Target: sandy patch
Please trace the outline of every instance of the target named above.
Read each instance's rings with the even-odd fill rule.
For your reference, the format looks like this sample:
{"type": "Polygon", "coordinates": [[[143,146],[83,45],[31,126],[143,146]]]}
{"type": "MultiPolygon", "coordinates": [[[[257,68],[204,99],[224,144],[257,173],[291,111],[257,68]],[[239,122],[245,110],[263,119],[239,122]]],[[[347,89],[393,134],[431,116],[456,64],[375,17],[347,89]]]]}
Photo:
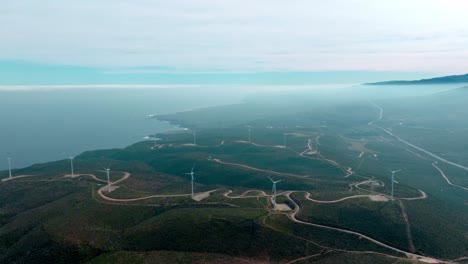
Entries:
{"type": "Polygon", "coordinates": [[[283,204],[276,204],[276,210],[281,211],[292,211],[292,210],[287,204],[281,203],[283,204]]]}
{"type": "Polygon", "coordinates": [[[117,186],[111,185],[109,189],[106,185],[103,189],[103,192],[108,193],[109,193],[119,188],[119,186],[117,186]],[[111,189],[110,190],[110,191],[107,190],[111,189]]]}
{"type": "Polygon", "coordinates": [[[203,200],[204,199],[208,198],[212,192],[217,191],[215,190],[211,190],[213,191],[209,191],[201,193],[194,194],[194,196],[192,198],[193,200],[198,201],[198,202],[203,200]]]}
{"type": "Polygon", "coordinates": [[[369,198],[371,201],[384,202],[390,201],[389,200],[386,196],[380,195],[372,195],[370,196],[369,197],[369,198]]]}
{"type": "Polygon", "coordinates": [[[366,146],[368,142],[362,141],[351,141],[350,144],[352,145],[348,146],[348,149],[361,152],[370,153],[375,153],[375,151],[373,151],[367,148],[366,146]]]}
{"type": "Polygon", "coordinates": [[[62,177],[69,178],[76,178],[84,175],[82,174],[75,174],[72,176],[71,174],[67,174],[62,177]]]}
{"type": "Polygon", "coordinates": [[[435,260],[436,259],[426,258],[418,258],[418,261],[426,263],[439,263],[439,261],[435,260]]]}

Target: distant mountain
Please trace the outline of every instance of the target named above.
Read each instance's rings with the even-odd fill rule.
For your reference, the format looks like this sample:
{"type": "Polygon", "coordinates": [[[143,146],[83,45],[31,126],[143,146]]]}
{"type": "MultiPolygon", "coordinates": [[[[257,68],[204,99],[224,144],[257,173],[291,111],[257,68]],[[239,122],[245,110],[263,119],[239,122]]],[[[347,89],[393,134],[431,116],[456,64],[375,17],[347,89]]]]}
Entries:
{"type": "Polygon", "coordinates": [[[366,83],[363,85],[414,85],[435,84],[451,84],[464,83],[468,83],[468,74],[463,74],[465,75],[456,75],[426,79],[407,81],[400,80],[392,81],[388,81],[372,83],[366,83]]]}

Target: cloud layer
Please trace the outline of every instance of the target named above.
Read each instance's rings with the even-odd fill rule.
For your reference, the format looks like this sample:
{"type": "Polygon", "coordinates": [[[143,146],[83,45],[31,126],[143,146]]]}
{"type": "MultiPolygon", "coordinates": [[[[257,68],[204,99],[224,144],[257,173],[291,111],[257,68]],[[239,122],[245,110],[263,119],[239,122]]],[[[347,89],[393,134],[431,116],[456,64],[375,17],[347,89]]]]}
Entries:
{"type": "Polygon", "coordinates": [[[468,56],[468,15],[468,1],[460,0],[331,0],[327,1],[295,0],[288,1],[278,0],[131,0],[82,0],[78,1],[60,0],[16,0],[1,2],[0,7],[0,60],[24,60],[44,63],[109,67],[134,67],[155,66],[198,71],[232,71],[236,72],[267,71],[361,70],[426,71],[460,73],[466,71],[468,56]]]}

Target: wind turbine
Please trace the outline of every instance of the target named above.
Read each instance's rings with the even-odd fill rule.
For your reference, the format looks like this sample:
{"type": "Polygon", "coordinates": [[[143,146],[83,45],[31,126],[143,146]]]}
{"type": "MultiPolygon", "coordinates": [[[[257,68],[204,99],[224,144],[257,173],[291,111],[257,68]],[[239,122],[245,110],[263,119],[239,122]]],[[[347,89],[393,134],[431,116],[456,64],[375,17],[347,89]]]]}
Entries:
{"type": "Polygon", "coordinates": [[[192,168],[190,173],[185,173],[186,175],[190,175],[191,177],[191,195],[193,199],[194,193],[194,176],[195,172],[194,174],[195,162],[192,168]]]}
{"type": "Polygon", "coordinates": [[[272,197],[273,209],[276,210],[276,184],[282,181],[283,180],[280,180],[274,181],[272,178],[268,177],[273,184],[272,191],[273,195],[272,197]]]}
{"type": "Polygon", "coordinates": [[[11,158],[7,158],[8,162],[9,172],[9,178],[11,179],[12,178],[11,165],[11,158]]]}
{"type": "Polygon", "coordinates": [[[391,198],[393,201],[394,197],[394,182],[395,184],[394,176],[396,173],[401,171],[401,169],[399,170],[394,170],[396,171],[388,170],[392,173],[391,184],[391,198]]]}
{"type": "Polygon", "coordinates": [[[193,144],[196,145],[196,133],[194,130],[193,135],[193,144]]]}
{"type": "Polygon", "coordinates": [[[152,146],[151,149],[155,149],[157,145],[157,141],[161,140],[162,139],[157,137],[151,136],[145,136],[144,139],[150,141],[150,140],[154,142],[153,148],[152,146]]]}
{"type": "Polygon", "coordinates": [[[70,156],[69,159],[70,159],[71,171],[71,176],[73,179],[74,175],[74,171],[73,162],[74,157],[70,156]]]}
{"type": "Polygon", "coordinates": [[[251,143],[251,129],[249,126],[248,131],[248,142],[251,143]]]}
{"type": "Polygon", "coordinates": [[[110,183],[111,185],[110,180],[110,168],[108,167],[109,168],[104,168],[105,172],[106,170],[108,185],[107,184],[108,189],[108,193],[110,193],[110,183]]]}

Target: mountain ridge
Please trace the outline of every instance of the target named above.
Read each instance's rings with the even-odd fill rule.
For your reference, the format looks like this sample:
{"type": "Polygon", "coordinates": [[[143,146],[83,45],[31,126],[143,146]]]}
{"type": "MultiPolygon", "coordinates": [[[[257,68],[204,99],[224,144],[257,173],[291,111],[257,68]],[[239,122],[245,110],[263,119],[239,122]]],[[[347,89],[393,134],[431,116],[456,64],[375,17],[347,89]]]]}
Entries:
{"type": "Polygon", "coordinates": [[[399,80],[387,81],[370,83],[366,83],[363,85],[413,85],[434,84],[451,84],[464,83],[468,83],[468,74],[465,74],[461,75],[454,75],[438,77],[428,79],[412,80],[399,80]]]}

